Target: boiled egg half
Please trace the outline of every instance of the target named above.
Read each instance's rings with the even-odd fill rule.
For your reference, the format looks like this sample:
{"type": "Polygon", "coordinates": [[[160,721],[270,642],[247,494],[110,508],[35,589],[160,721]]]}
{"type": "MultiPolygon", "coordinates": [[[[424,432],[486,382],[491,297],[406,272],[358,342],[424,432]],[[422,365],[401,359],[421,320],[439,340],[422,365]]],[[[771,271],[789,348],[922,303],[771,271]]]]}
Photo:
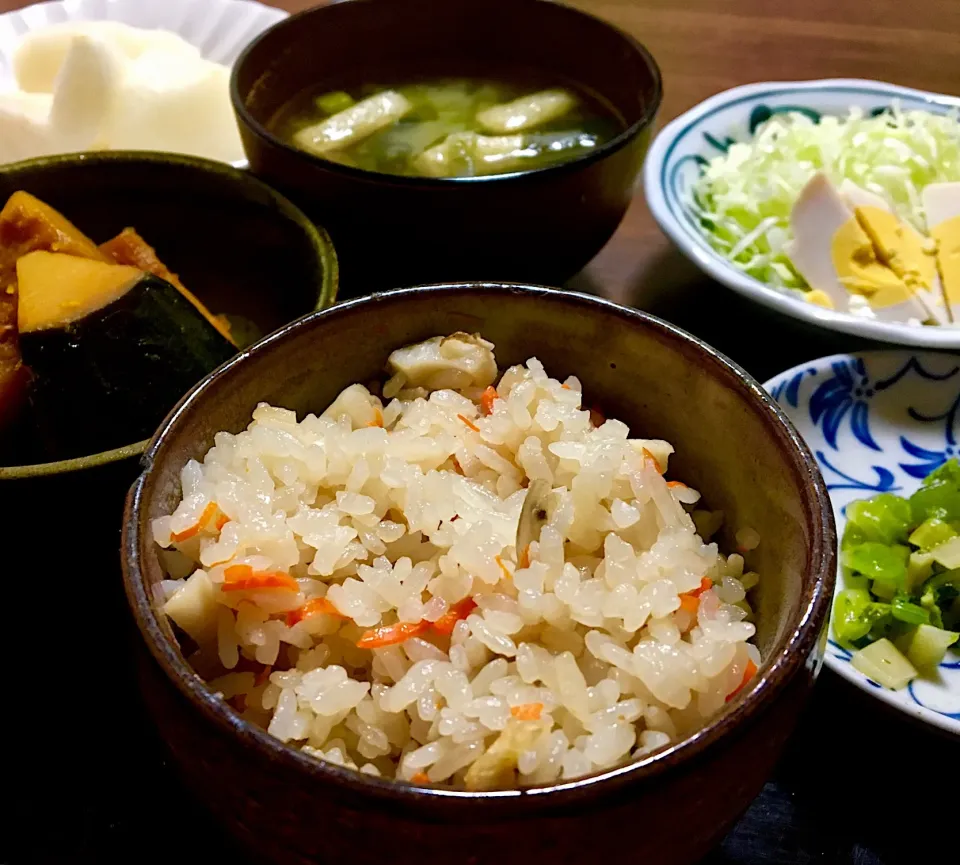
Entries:
{"type": "Polygon", "coordinates": [[[960,267],[960,184],[933,184],[928,213],[933,210],[943,228],[928,237],[896,215],[883,197],[845,180],[838,190],[823,173],[816,173],[804,187],[791,212],[792,241],[787,246],[787,256],[811,288],[807,301],[838,310],[887,321],[949,325],[960,320],[960,284],[951,297],[943,274],[945,254],[948,268],[960,267]],[[939,251],[953,249],[956,257],[939,251]],[[937,191],[938,186],[952,189],[937,191]],[[950,207],[958,206],[956,215],[950,207]]]}

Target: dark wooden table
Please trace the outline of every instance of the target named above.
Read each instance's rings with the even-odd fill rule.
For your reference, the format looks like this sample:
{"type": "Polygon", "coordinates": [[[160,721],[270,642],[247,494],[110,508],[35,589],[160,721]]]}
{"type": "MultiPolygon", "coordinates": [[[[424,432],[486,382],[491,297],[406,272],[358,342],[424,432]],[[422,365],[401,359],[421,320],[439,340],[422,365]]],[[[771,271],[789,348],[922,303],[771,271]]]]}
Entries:
{"type": "MultiPolygon", "coordinates": [[[[814,862],[886,865],[957,860],[957,782],[960,777],[960,746],[911,724],[826,671],[780,765],[753,805],[705,865],[797,865],[814,862]]],[[[752,81],[839,77],[873,78],[940,92],[960,94],[960,0],[576,0],[577,5],[617,24],[645,43],[660,63],[666,85],[661,124],[717,91],[752,81]]],[[[111,685],[93,688],[81,705],[50,704],[63,723],[47,722],[42,757],[29,756],[33,784],[25,791],[11,790],[17,804],[0,848],[0,863],[42,862],[65,863],[242,862],[242,851],[234,850],[176,780],[136,696],[122,650],[112,652],[111,685]]],[[[853,339],[815,331],[756,307],[701,276],[662,236],[639,195],[614,239],[570,286],[655,312],[718,346],[761,380],[804,359],[863,346],[853,339]]],[[[8,644],[5,706],[9,716],[15,714],[17,663],[8,644]]],[[[294,12],[315,4],[309,0],[275,0],[275,4],[294,12]]],[[[17,0],[0,0],[0,13],[25,5],[17,0]]]]}

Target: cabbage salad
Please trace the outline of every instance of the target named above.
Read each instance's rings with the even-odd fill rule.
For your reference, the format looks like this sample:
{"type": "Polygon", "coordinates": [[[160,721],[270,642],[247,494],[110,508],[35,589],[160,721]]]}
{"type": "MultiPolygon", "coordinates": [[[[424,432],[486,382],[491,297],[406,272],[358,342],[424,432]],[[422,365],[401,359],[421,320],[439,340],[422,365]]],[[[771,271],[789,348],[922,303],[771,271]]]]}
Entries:
{"type": "Polygon", "coordinates": [[[780,288],[805,290],[808,286],[787,257],[784,247],[792,238],[790,214],[797,197],[816,172],[821,171],[837,186],[845,179],[886,199],[896,215],[923,232],[926,223],[919,192],[930,183],[960,181],[960,121],[955,111],[943,116],[918,110],[904,111],[895,103],[890,110],[871,117],[859,108],[851,108],[847,117],[823,116],[819,123],[798,112],[776,114],[758,128],[751,142],[733,144],[726,153],[711,160],[689,192],[691,204],[711,245],[737,268],[764,283],[780,288]]]}

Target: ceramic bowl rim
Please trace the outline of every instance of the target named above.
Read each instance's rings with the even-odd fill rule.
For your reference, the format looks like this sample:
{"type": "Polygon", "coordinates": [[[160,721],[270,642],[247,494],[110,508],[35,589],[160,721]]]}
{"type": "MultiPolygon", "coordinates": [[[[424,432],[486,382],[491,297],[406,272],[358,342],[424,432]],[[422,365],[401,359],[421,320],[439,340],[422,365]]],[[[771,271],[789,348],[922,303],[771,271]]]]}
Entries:
{"type": "MultiPolygon", "coordinates": [[[[218,161],[194,156],[153,151],[115,150],[111,151],[41,156],[0,166],[0,177],[23,170],[47,167],[57,169],[65,166],[143,163],[147,166],[174,165],[186,170],[225,176],[238,188],[255,189],[272,201],[287,218],[298,227],[311,246],[315,260],[320,263],[324,281],[317,287],[315,311],[335,304],[339,288],[339,267],[333,242],[324,228],[310,221],[304,212],[283,195],[247,171],[218,161]]],[[[66,474],[100,467],[143,454],[151,439],[144,439],[127,445],[69,459],[41,463],[7,466],[0,465],[0,481],[25,479],[66,474]]]]}
{"type": "Polygon", "coordinates": [[[240,90],[239,77],[256,47],[278,31],[298,27],[305,17],[327,14],[326,10],[333,6],[373,4],[384,0],[336,0],[330,3],[305,9],[277,22],[261,33],[246,46],[233,66],[230,81],[231,102],[238,121],[266,145],[279,149],[288,156],[346,177],[408,188],[441,189],[465,188],[506,182],[523,178],[546,178],[576,170],[602,160],[623,148],[653,124],[663,99],[663,84],[661,71],[651,52],[635,38],[610,22],[572,6],[553,0],[526,0],[543,7],[559,7],[569,13],[591,20],[617,35],[643,62],[651,78],[653,97],[644,107],[641,117],[612,139],[580,156],[536,169],[470,177],[426,177],[398,175],[352,167],[318,157],[287,143],[273,133],[249,111],[240,90]]]}
{"type": "Polygon", "coordinates": [[[121,554],[125,592],[138,627],[152,655],[174,686],[219,733],[240,740],[246,747],[315,783],[339,784],[353,793],[402,806],[426,804],[454,809],[469,806],[510,811],[521,800],[525,809],[556,809],[592,796],[611,793],[677,766],[687,765],[706,748],[762,712],[800,671],[820,639],[833,590],[836,566],[836,542],[830,500],[814,459],[783,411],[747,372],[701,340],[656,317],[585,294],[522,284],[470,282],[435,284],[373,294],[311,314],[271,334],[214,371],[186,395],[158,429],[143,459],[144,471],[132,485],[125,504],[121,554]],[[580,779],[520,790],[477,792],[428,788],[364,775],[305,755],[239,718],[225,702],[216,699],[165,634],[145,581],[145,568],[139,548],[150,543],[141,508],[145,483],[167,438],[175,434],[179,418],[197,403],[236,365],[252,363],[269,348],[327,320],[366,314],[383,303],[402,303],[405,298],[427,296],[439,299],[478,292],[528,296],[591,313],[611,315],[629,325],[649,328],[680,345],[694,349],[705,364],[714,368],[719,379],[739,391],[777,438],[785,458],[809,497],[804,506],[812,537],[808,574],[809,586],[800,594],[798,611],[779,654],[764,665],[755,685],[695,734],[632,763],[580,779]]]}
{"type": "Polygon", "coordinates": [[[876,80],[839,78],[790,81],[764,81],[734,87],[709,97],[674,119],[659,132],[649,149],[643,170],[644,193],[648,206],[661,229],[688,259],[711,278],[746,297],[780,313],[823,328],[891,344],[937,350],[960,349],[960,329],[910,326],[861,318],[821,307],[781,291],[739,271],[712,249],[704,238],[683,224],[668,199],[666,173],[674,146],[715,111],[738,105],[746,106],[765,97],[807,93],[848,92],[856,96],[873,95],[891,100],[902,97],[951,108],[960,108],[960,97],[906,87],[876,80]]]}

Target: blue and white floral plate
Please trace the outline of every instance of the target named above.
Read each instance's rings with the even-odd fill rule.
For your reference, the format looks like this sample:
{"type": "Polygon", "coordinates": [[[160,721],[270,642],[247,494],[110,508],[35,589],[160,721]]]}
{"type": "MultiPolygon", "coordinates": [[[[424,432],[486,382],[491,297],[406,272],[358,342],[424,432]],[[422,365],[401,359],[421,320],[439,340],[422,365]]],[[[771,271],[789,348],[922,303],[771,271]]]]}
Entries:
{"type": "MultiPolygon", "coordinates": [[[[960,455],[956,426],[960,403],[960,356],[930,352],[880,351],[828,356],[787,370],[764,384],[790,418],[817,459],[832,500],[839,538],[844,531],[846,506],[852,501],[886,491],[908,496],[928,473],[951,457],[960,455]]],[[[949,651],[935,678],[918,678],[899,691],[885,690],[850,665],[850,652],[835,642],[831,631],[825,663],[840,675],[885,702],[925,722],[960,735],[960,653],[949,651]]],[[[837,590],[845,587],[842,572],[837,579],[837,590]]]]}
{"type": "Polygon", "coordinates": [[[715,251],[707,241],[689,204],[688,190],[700,174],[707,161],[725,152],[734,142],[749,140],[757,127],[776,113],[798,111],[818,120],[823,115],[845,115],[854,105],[868,112],[887,108],[896,100],[904,110],[918,109],[939,113],[960,110],[960,98],[911,89],[876,81],[849,79],[792,82],[765,82],[738,87],[715,95],[669,123],[658,135],[648,153],[644,167],[644,189],[647,202],[658,224],[688,258],[713,279],[751,299],[787,315],[827,328],[876,340],[925,348],[960,349],[960,328],[924,327],[866,319],[812,305],[792,291],[769,286],[743,273],[715,251]]]}

